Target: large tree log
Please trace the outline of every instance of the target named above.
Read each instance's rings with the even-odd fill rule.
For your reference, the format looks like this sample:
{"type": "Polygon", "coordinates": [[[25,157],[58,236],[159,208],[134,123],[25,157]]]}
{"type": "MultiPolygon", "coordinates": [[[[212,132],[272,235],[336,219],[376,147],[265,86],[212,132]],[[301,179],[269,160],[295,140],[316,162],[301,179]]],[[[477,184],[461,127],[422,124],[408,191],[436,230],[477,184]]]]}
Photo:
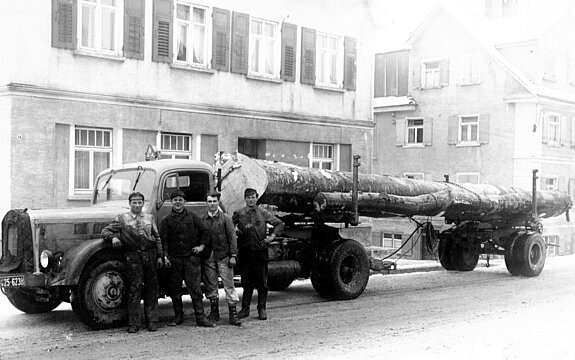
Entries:
{"type": "MultiPolygon", "coordinates": [[[[483,184],[457,184],[418,180],[373,174],[359,174],[358,188],[359,192],[358,211],[361,215],[379,217],[396,215],[405,216],[421,215],[432,216],[438,215],[453,219],[478,219],[496,216],[516,218],[529,216],[532,210],[531,192],[515,187],[506,187],[483,184]]],[[[222,202],[229,212],[244,206],[243,191],[248,187],[256,189],[260,195],[259,203],[273,205],[278,211],[303,214],[351,211],[351,193],[353,185],[352,172],[340,172],[296,166],[291,164],[252,159],[238,153],[223,155],[218,163],[222,170],[222,202]]],[[[572,204],[568,195],[557,191],[537,191],[537,198],[539,217],[549,217],[558,215],[566,211],[572,204]]]]}

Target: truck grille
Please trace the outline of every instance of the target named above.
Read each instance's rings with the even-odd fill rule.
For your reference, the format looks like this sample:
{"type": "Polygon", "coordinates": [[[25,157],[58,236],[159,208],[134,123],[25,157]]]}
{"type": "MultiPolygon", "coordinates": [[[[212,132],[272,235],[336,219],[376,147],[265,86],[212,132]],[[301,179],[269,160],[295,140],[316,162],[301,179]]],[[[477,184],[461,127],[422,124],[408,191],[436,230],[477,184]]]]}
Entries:
{"type": "Polygon", "coordinates": [[[7,213],[2,222],[2,240],[0,266],[0,273],[13,272],[33,272],[33,257],[32,232],[29,215],[26,212],[26,210],[17,209],[11,210],[7,213]]]}

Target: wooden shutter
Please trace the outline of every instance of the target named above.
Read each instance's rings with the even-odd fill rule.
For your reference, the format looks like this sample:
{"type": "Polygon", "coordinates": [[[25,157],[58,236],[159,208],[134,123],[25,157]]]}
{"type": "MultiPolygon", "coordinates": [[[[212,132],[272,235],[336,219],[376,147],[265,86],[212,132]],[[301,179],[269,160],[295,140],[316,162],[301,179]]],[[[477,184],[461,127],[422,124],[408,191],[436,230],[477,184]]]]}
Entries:
{"type": "Polygon", "coordinates": [[[340,144],[339,148],[340,152],[339,157],[340,161],[339,166],[339,170],[342,171],[348,171],[346,172],[352,171],[352,145],[348,144],[340,144]]]}
{"type": "Polygon", "coordinates": [[[145,10],[145,0],[124,0],[124,57],[143,60],[144,56],[145,10]]]}
{"type": "Polygon", "coordinates": [[[423,128],[423,141],[424,145],[432,145],[432,133],[433,129],[432,124],[432,118],[430,117],[424,117],[423,128]]]}
{"type": "Polygon", "coordinates": [[[384,85],[385,77],[385,62],[386,54],[375,54],[375,63],[374,86],[374,97],[384,97],[385,95],[384,89],[385,89],[384,85]]]}
{"type": "Polygon", "coordinates": [[[302,27],[301,35],[302,37],[301,45],[302,51],[301,50],[300,82],[303,84],[315,85],[315,68],[316,46],[316,30],[308,28],[302,27]]]}
{"type": "Polygon", "coordinates": [[[414,59],[413,63],[412,80],[412,85],[413,89],[421,89],[421,82],[422,68],[422,64],[420,60],[418,59],[414,59]]]}
{"type": "Polygon", "coordinates": [[[294,82],[295,80],[296,63],[297,41],[297,26],[292,24],[287,23],[283,22],[282,25],[281,34],[282,38],[281,51],[281,78],[284,80],[294,82]]]}
{"type": "Polygon", "coordinates": [[[395,136],[396,146],[403,146],[405,143],[406,133],[405,135],[406,129],[406,119],[402,118],[400,119],[396,119],[395,122],[395,136]]]}
{"type": "Polygon", "coordinates": [[[232,21],[232,41],[231,64],[231,73],[247,74],[249,50],[249,15],[247,14],[237,12],[233,12],[232,21]]]}
{"type": "Polygon", "coordinates": [[[52,0],[52,47],[68,49],[76,49],[77,13],[77,4],[76,0],[52,0]]]}
{"type": "Polygon", "coordinates": [[[356,78],[357,56],[357,40],[351,37],[345,36],[344,41],[344,89],[354,91],[356,90],[356,78]]]}
{"type": "Polygon", "coordinates": [[[216,70],[225,71],[229,71],[230,28],[230,11],[214,7],[212,16],[213,20],[212,43],[212,68],[216,70]]]}
{"type": "Polygon", "coordinates": [[[479,138],[479,140],[478,138],[480,144],[485,144],[489,143],[490,131],[490,115],[488,114],[481,114],[479,117],[479,135],[478,133],[479,138]]]}
{"type": "Polygon", "coordinates": [[[172,13],[173,7],[172,0],[153,0],[153,40],[152,61],[161,62],[172,63],[172,38],[173,30],[172,13]]]}
{"type": "Polygon", "coordinates": [[[549,123],[548,119],[548,115],[542,115],[541,118],[542,139],[542,143],[547,144],[548,142],[548,123],[549,123]]]}
{"type": "Polygon", "coordinates": [[[398,53],[398,96],[407,96],[409,91],[408,89],[409,69],[409,53],[406,51],[398,53]]]}
{"type": "Polygon", "coordinates": [[[459,116],[457,115],[451,115],[450,117],[449,115],[448,126],[448,144],[453,145],[457,144],[458,140],[459,124],[459,116]]]}
{"type": "Polygon", "coordinates": [[[398,92],[397,75],[397,64],[398,58],[397,53],[386,53],[385,68],[385,92],[386,96],[397,96],[398,92]]]}
{"type": "Polygon", "coordinates": [[[445,59],[440,61],[440,85],[443,86],[448,86],[449,84],[449,59],[445,59]]]}
{"type": "Polygon", "coordinates": [[[561,115],[560,120],[560,142],[562,146],[570,146],[571,144],[571,138],[572,126],[571,119],[567,118],[565,115],[561,115]]]}

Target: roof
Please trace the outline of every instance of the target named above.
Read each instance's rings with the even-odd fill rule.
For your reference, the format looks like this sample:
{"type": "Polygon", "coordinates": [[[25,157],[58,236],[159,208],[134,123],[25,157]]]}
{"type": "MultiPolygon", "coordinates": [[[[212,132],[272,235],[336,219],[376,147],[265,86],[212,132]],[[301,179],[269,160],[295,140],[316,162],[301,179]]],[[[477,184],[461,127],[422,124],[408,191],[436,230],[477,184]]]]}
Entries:
{"type": "Polygon", "coordinates": [[[189,168],[201,169],[213,172],[213,168],[208,164],[204,162],[196,160],[176,159],[160,159],[162,160],[147,161],[135,162],[122,164],[121,166],[110,168],[103,171],[102,173],[108,172],[112,170],[117,171],[128,169],[136,169],[140,167],[144,169],[154,170],[158,172],[162,172],[173,169],[191,169],[189,168]]]}

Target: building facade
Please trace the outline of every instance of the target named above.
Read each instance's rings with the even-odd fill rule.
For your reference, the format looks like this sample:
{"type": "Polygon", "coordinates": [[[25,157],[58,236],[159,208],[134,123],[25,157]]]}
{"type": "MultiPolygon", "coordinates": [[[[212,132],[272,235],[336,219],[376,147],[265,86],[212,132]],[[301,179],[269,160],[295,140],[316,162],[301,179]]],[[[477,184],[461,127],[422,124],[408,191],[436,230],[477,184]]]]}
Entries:
{"type": "MultiPolygon", "coordinates": [[[[374,93],[376,172],[432,181],[449,181],[457,183],[487,183],[531,189],[533,170],[537,169],[539,189],[556,189],[567,192],[575,199],[575,109],[573,19],[571,11],[538,18],[524,1],[484,1],[485,12],[479,21],[459,16],[442,4],[436,6],[408,39],[406,45],[395,50],[376,53],[374,93]]],[[[549,254],[571,254],[575,240],[574,227],[562,217],[543,220],[544,235],[550,245],[549,254]]],[[[397,229],[397,221],[391,224],[384,221],[381,227],[385,237],[406,237],[413,229],[413,225],[405,223],[404,231],[397,229]]],[[[381,243],[374,234],[374,243],[381,243]]]]}
{"type": "Polygon", "coordinates": [[[361,172],[372,172],[373,134],[372,102],[373,88],[373,22],[365,1],[292,0],[288,1],[176,0],[9,0],[0,3],[3,56],[0,77],[0,145],[4,153],[0,182],[5,190],[0,203],[0,209],[64,207],[88,205],[95,175],[107,167],[144,159],[147,145],[155,145],[165,157],[198,159],[211,163],[217,151],[241,152],[254,157],[334,170],[351,170],[352,155],[362,156],[361,172]]]}

